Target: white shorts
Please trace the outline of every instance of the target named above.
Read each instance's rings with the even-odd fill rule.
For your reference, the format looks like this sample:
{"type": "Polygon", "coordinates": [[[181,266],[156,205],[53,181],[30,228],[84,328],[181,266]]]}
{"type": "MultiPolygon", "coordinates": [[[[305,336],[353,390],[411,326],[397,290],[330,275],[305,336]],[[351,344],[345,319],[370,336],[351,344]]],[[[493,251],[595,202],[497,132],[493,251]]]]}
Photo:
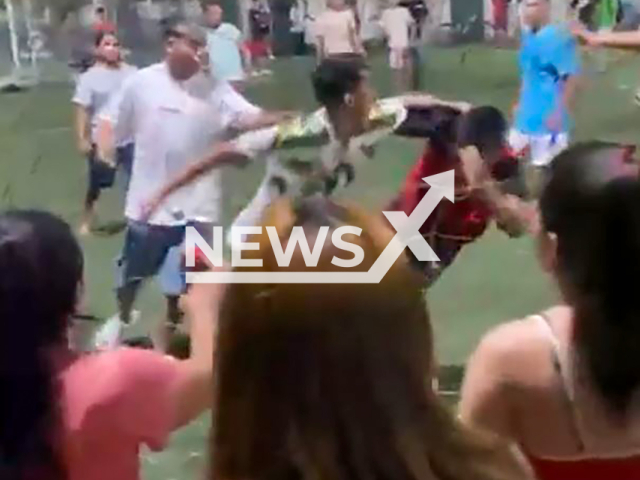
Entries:
{"type": "Polygon", "coordinates": [[[548,166],[555,157],[569,146],[569,137],[568,133],[532,135],[523,133],[513,128],[509,133],[508,142],[517,155],[524,155],[529,158],[532,165],[536,167],[543,167],[548,166]]]}
{"type": "Polygon", "coordinates": [[[407,61],[407,48],[391,48],[389,54],[389,60],[390,68],[396,70],[404,69],[406,65],[407,61]]]}

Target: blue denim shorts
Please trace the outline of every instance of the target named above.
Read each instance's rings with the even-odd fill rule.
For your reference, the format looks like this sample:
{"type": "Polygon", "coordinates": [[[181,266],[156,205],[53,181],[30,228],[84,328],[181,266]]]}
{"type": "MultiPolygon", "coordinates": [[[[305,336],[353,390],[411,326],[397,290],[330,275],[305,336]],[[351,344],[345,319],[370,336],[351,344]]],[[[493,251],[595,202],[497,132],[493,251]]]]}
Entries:
{"type": "Polygon", "coordinates": [[[121,255],[116,262],[117,289],[120,289],[157,276],[162,292],[169,296],[179,296],[185,291],[184,277],[181,267],[181,258],[182,246],[185,234],[185,226],[170,226],[150,225],[145,223],[129,220],[125,236],[124,248],[121,255]]]}
{"type": "MultiPolygon", "coordinates": [[[[153,277],[157,277],[162,293],[167,296],[181,296],[186,290],[186,280],[183,256],[185,233],[185,225],[173,226],[151,225],[141,222],[129,220],[125,236],[125,241],[122,254],[116,261],[117,288],[121,289],[135,283],[139,283],[153,277]]],[[[213,230],[213,224],[197,222],[187,224],[195,227],[206,238],[210,237],[213,230]]]]}

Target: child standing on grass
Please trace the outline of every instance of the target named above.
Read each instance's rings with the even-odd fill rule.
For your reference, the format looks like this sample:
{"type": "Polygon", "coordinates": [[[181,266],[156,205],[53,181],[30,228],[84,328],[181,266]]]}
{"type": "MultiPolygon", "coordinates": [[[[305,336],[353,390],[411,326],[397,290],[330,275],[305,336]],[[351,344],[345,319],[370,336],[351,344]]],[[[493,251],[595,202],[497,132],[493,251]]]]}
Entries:
{"type": "Polygon", "coordinates": [[[88,159],[88,182],[79,234],[84,235],[89,234],[94,225],[95,205],[99,198],[102,190],[113,186],[115,178],[115,167],[120,166],[125,190],[128,186],[133,155],[133,139],[124,139],[118,144],[116,165],[111,165],[104,159],[98,158],[96,147],[98,118],[108,105],[110,100],[120,89],[125,80],[137,69],[123,62],[118,38],[112,33],[97,33],[95,42],[96,54],[96,64],[80,77],[73,100],[75,107],[76,139],[79,151],[88,159]]]}

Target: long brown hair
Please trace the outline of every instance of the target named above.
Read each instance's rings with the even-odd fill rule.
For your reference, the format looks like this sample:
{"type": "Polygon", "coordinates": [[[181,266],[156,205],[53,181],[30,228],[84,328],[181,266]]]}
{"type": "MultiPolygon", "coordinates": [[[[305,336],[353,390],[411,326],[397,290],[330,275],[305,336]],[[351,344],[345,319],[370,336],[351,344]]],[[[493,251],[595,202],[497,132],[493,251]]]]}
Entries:
{"type": "MultiPolygon", "coordinates": [[[[515,460],[494,444],[464,431],[430,387],[434,371],[432,333],[420,278],[415,275],[402,256],[379,284],[243,284],[230,286],[223,305],[217,349],[214,415],[211,439],[211,480],[366,480],[495,479],[522,478],[515,460]]],[[[394,236],[382,220],[368,215],[358,208],[341,206],[324,199],[308,199],[295,204],[285,201],[272,206],[263,225],[274,225],[281,239],[288,240],[294,225],[303,226],[308,239],[313,228],[349,225],[361,228],[363,233],[348,240],[363,247],[365,258],[357,270],[367,271],[394,236]]],[[[245,258],[263,258],[263,266],[254,270],[279,271],[266,233],[256,237],[261,249],[246,253],[245,258]]],[[[351,255],[327,245],[320,255],[317,271],[340,271],[331,261],[334,256],[347,260],[351,255]]],[[[300,254],[295,254],[287,271],[308,271],[300,254]]]]}

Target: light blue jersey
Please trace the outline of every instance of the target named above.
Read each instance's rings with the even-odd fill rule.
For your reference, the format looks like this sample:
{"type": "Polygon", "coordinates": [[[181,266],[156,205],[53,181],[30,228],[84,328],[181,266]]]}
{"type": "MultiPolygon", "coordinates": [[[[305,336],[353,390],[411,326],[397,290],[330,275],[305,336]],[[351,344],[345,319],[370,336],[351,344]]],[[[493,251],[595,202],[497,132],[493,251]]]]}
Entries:
{"type": "Polygon", "coordinates": [[[519,105],[515,120],[515,128],[522,133],[530,135],[537,135],[565,133],[570,129],[570,120],[567,112],[563,108],[563,117],[561,131],[551,132],[547,125],[548,119],[558,108],[562,108],[564,86],[568,77],[579,73],[580,64],[577,44],[569,32],[559,26],[549,25],[537,31],[528,30],[523,32],[520,53],[520,64],[522,83],[519,105]]]}
{"type": "Polygon", "coordinates": [[[240,49],[240,44],[242,36],[241,32],[233,25],[229,23],[222,23],[217,29],[209,29],[207,33],[207,43],[210,60],[214,76],[219,79],[225,81],[239,81],[245,78],[240,49]]]}

